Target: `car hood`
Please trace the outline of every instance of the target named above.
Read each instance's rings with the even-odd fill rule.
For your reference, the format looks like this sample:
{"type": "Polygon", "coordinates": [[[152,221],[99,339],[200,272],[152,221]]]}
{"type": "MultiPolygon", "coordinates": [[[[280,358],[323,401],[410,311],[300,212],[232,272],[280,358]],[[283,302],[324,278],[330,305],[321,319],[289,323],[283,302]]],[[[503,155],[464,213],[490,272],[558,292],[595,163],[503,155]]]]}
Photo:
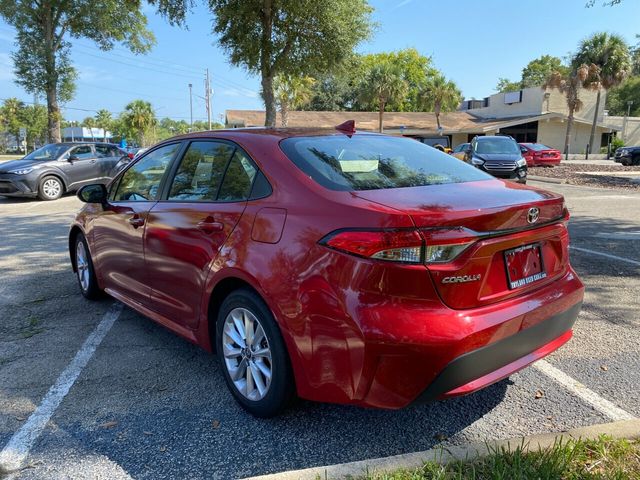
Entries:
{"type": "Polygon", "coordinates": [[[514,153],[516,154],[484,154],[474,153],[474,156],[481,159],[485,161],[516,161],[522,158],[520,154],[514,153]]]}
{"type": "Polygon", "coordinates": [[[561,195],[511,182],[498,180],[485,180],[463,183],[362,191],[354,192],[358,197],[402,211],[409,215],[417,227],[464,227],[479,232],[484,232],[531,227],[527,219],[528,210],[534,206],[539,208],[539,217],[537,225],[556,220],[564,215],[564,200],[561,195]]]}
{"type": "Polygon", "coordinates": [[[16,160],[8,161],[0,163],[0,173],[5,173],[13,170],[26,168],[35,167],[43,163],[39,161],[27,160],[22,159],[20,160],[16,160]]]}

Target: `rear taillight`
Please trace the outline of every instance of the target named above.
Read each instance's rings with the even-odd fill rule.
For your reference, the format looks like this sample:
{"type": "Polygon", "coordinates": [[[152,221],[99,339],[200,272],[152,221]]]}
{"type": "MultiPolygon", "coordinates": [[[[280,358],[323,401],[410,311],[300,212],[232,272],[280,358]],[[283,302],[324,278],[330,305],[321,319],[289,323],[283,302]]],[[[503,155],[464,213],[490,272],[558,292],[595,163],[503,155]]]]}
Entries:
{"type": "Polygon", "coordinates": [[[439,229],[435,230],[427,229],[403,229],[401,230],[344,230],[331,233],[322,239],[319,243],[333,249],[350,254],[365,258],[395,262],[416,264],[423,263],[444,263],[452,261],[477,240],[467,229],[439,229]]]}

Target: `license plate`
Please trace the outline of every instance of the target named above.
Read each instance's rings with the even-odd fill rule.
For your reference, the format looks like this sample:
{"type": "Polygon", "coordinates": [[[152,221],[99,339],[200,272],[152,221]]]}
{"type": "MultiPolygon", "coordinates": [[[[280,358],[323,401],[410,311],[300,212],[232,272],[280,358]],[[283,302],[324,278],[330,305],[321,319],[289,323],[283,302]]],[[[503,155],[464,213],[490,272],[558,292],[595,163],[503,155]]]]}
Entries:
{"type": "Polygon", "coordinates": [[[531,284],[546,277],[547,275],[544,268],[540,244],[529,244],[509,250],[504,252],[505,262],[507,273],[507,277],[510,289],[514,289],[531,284]]]}

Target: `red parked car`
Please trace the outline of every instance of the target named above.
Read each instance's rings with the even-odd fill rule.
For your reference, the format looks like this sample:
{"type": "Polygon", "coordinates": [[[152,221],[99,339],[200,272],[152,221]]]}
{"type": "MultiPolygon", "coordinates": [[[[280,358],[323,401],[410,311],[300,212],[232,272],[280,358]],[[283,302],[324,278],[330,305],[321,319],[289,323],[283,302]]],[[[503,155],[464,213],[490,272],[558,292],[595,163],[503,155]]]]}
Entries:
{"type": "Polygon", "coordinates": [[[248,412],[265,417],[278,414],[295,394],[306,399],[396,409],[410,404],[471,393],[506,377],[555,350],[569,340],[583,297],[583,285],[569,263],[568,215],[562,196],[498,179],[413,139],[357,132],[349,124],[336,130],[254,129],[194,133],[164,141],[135,160],[108,185],[86,185],[77,195],[87,204],[76,217],[69,235],[70,256],[83,296],[92,299],[105,292],[185,338],[219,355],[223,374],[234,397],[248,412]]]}
{"type": "Polygon", "coordinates": [[[560,164],[561,160],[561,152],[558,150],[539,143],[519,143],[523,158],[525,158],[528,167],[537,166],[556,166],[560,164]]]}

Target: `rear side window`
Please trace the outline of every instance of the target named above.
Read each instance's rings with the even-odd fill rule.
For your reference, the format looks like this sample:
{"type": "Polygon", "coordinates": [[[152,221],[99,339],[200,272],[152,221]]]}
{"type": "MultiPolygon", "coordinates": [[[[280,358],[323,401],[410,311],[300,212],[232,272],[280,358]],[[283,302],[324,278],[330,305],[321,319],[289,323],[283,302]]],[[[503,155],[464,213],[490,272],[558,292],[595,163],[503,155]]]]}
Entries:
{"type": "Polygon", "coordinates": [[[322,186],[334,190],[369,190],[467,182],[471,181],[491,179],[491,176],[451,156],[411,139],[395,137],[370,135],[333,135],[310,137],[294,137],[283,140],[280,145],[285,154],[291,159],[296,166],[322,186]]]}
{"type": "Polygon", "coordinates": [[[234,147],[225,143],[208,141],[210,142],[192,142],[184,156],[173,180],[168,197],[169,201],[215,201],[221,180],[228,162],[234,151],[234,147]]]}
{"type": "Polygon", "coordinates": [[[249,198],[253,181],[257,173],[257,168],[247,155],[240,150],[236,150],[226,171],[220,190],[218,197],[218,201],[236,201],[245,200],[249,198]]]}

